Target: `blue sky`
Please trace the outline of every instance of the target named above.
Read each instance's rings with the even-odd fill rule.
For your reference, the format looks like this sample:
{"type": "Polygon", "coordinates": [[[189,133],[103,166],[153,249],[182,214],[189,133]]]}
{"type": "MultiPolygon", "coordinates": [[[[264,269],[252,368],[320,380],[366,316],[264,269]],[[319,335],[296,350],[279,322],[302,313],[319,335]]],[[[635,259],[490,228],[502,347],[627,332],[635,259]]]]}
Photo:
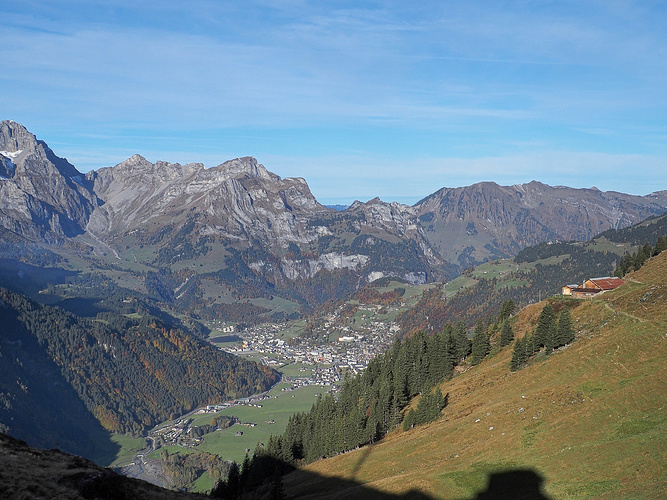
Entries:
{"type": "Polygon", "coordinates": [[[323,204],[379,197],[411,204],[442,187],[458,187],[488,180],[510,185],[536,179],[546,183],[645,194],[667,187],[667,3],[660,1],[421,1],[178,1],[40,1],[0,2],[0,118],[18,121],[82,171],[115,165],[137,152],[152,161],[201,162],[210,167],[239,156],[253,155],[270,170],[284,177],[304,177],[323,204]]]}

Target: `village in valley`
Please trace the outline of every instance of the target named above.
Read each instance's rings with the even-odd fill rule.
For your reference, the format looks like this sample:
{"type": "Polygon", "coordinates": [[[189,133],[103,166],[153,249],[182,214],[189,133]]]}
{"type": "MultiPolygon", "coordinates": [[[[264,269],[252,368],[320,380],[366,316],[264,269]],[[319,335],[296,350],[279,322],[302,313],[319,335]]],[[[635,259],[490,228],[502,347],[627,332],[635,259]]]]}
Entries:
{"type": "MultiPolygon", "coordinates": [[[[240,331],[233,325],[216,322],[211,324],[215,332],[225,336],[213,336],[208,340],[220,349],[236,355],[256,360],[281,372],[281,383],[268,392],[202,407],[153,429],[148,436],[157,447],[176,446],[187,448],[195,448],[203,442],[207,433],[234,426],[234,437],[242,438],[247,429],[270,426],[276,423],[274,419],[261,417],[263,405],[272,398],[276,399],[289,392],[294,399],[301,389],[317,387],[317,391],[311,395],[309,406],[320,393],[337,392],[346,373],[353,376],[363,370],[372,358],[390,347],[400,327],[394,322],[386,319],[395,317],[399,307],[389,307],[370,304],[359,304],[358,309],[351,317],[344,312],[344,305],[326,315],[321,323],[309,328],[308,334],[294,335],[295,326],[285,323],[264,323],[247,327],[240,331]],[[257,409],[257,421],[249,421],[233,416],[219,422],[215,416],[232,414],[241,407],[257,409]],[[208,414],[206,421],[211,423],[201,424],[202,418],[208,414]]],[[[298,322],[296,328],[303,327],[298,322]]]]}
{"type": "Polygon", "coordinates": [[[221,347],[229,352],[243,356],[259,356],[262,363],[277,368],[289,364],[306,364],[312,371],[311,376],[292,377],[296,384],[311,384],[334,385],[338,383],[345,372],[356,374],[363,370],[372,358],[390,346],[398,327],[394,322],[372,321],[363,329],[352,330],[348,327],[335,328],[332,323],[325,323],[320,330],[330,336],[333,330],[335,339],[324,344],[308,336],[302,336],[295,340],[284,338],[284,325],[268,323],[251,327],[242,332],[243,341],[241,346],[221,347]]]}
{"type": "MultiPolygon", "coordinates": [[[[277,422],[262,411],[256,411],[257,418],[243,419],[235,416],[239,408],[243,407],[261,410],[267,401],[290,392],[293,399],[304,388],[318,388],[316,392],[308,393],[312,399],[325,392],[338,392],[342,380],[346,374],[354,375],[363,371],[373,357],[389,348],[400,328],[394,320],[397,314],[406,307],[406,301],[391,306],[356,303],[351,309],[349,302],[340,305],[320,318],[309,323],[301,322],[262,323],[238,329],[237,325],[216,321],[210,324],[214,332],[208,340],[220,349],[236,355],[255,360],[282,372],[281,382],[269,392],[205,406],[155,428],[147,436],[156,449],[166,446],[194,448],[204,442],[206,434],[234,426],[230,431],[240,441],[247,429],[272,427],[277,422]]],[[[562,287],[562,294],[578,298],[586,298],[618,287],[624,281],[615,277],[590,278],[580,285],[575,284],[562,287]]],[[[245,453],[253,451],[246,446],[245,453]]]]}

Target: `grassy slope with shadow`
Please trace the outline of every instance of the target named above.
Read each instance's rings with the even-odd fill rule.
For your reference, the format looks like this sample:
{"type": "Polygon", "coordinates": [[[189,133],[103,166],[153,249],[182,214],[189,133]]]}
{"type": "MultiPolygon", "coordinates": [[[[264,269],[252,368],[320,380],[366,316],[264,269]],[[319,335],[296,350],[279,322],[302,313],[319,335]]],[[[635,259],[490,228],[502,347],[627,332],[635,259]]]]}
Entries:
{"type": "MultiPolygon", "coordinates": [[[[45,450],[30,447],[23,442],[0,432],[0,497],[5,498],[40,499],[47,498],[128,500],[173,499],[195,499],[210,498],[198,494],[169,491],[140,480],[125,477],[82,458],[53,450],[45,450]]],[[[545,497],[540,493],[541,476],[530,470],[516,470],[490,476],[487,489],[480,492],[476,499],[481,500],[503,498],[538,500],[545,497]]],[[[432,496],[413,490],[395,494],[376,490],[351,480],[339,478],[326,478],[305,472],[307,482],[315,481],[327,491],[334,492],[328,498],[362,498],[366,500],[432,500],[432,496]]],[[[263,489],[243,498],[271,498],[272,484],[263,489]]],[[[319,499],[328,497],[317,491],[310,491],[309,497],[319,499]]]]}
{"type": "MultiPolygon", "coordinates": [[[[280,498],[293,498],[319,500],[324,499],[337,500],[344,499],[355,500],[361,498],[365,500],[436,500],[436,496],[413,487],[400,492],[389,492],[380,490],[351,478],[320,475],[309,470],[301,469],[298,473],[301,489],[296,493],[290,489],[286,491],[282,482],[278,482],[281,476],[274,473],[281,471],[294,471],[294,466],[264,455],[260,460],[262,462],[254,472],[263,471],[263,485],[250,491],[244,490],[240,495],[233,487],[230,495],[229,489],[215,490],[210,494],[215,498],[237,498],[245,500],[280,498]]],[[[542,491],[543,477],[535,471],[527,468],[516,468],[488,474],[480,478],[483,485],[473,500],[505,499],[510,500],[550,500],[542,491]]],[[[372,447],[364,448],[365,452],[372,447]]]]}
{"type": "MultiPolygon", "coordinates": [[[[667,339],[667,251],[649,261],[641,270],[626,277],[626,285],[592,300],[578,302],[573,312],[578,341],[548,356],[541,356],[524,369],[513,373],[508,369],[512,345],[441,386],[442,391],[451,395],[441,420],[406,432],[396,431],[371,448],[364,448],[311,464],[285,477],[284,483],[288,496],[321,498],[341,496],[335,480],[358,483],[396,496],[418,491],[436,498],[491,498],[483,490],[499,479],[525,469],[544,478],[544,493],[555,498],[665,498],[667,494],[667,413],[664,406],[667,399],[667,339]]],[[[524,309],[516,318],[515,329],[518,338],[533,328],[544,302],[524,309]]],[[[558,306],[559,299],[550,299],[558,306]]]]}

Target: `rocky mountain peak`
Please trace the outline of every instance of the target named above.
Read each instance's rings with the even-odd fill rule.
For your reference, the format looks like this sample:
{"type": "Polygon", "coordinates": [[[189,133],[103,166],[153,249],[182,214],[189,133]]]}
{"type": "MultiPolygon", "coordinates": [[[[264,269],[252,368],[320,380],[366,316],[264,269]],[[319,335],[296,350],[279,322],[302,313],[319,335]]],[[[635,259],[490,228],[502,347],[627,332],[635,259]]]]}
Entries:
{"type": "MultiPolygon", "coordinates": [[[[158,178],[163,181],[172,180],[181,177],[187,177],[204,168],[203,164],[199,163],[193,163],[184,165],[162,161],[152,163],[141,155],[135,154],[126,160],[113,167],[114,177],[121,176],[124,178],[135,176],[147,175],[158,178]]],[[[107,169],[100,169],[100,171],[107,169]]]]}
{"type": "Polygon", "coordinates": [[[259,164],[256,158],[248,156],[227,161],[219,165],[213,169],[216,173],[229,178],[237,178],[246,176],[253,178],[257,178],[268,181],[279,181],[281,177],[270,172],[261,164],[259,164]]]}
{"type": "Polygon", "coordinates": [[[5,119],[0,125],[0,225],[18,234],[29,235],[52,242],[58,241],[62,236],[72,236],[82,232],[95,203],[95,197],[84,177],[76,168],[65,159],[57,156],[44,142],[39,140],[22,125],[5,119]]]}
{"type": "Polygon", "coordinates": [[[10,120],[0,121],[0,153],[5,159],[9,159],[17,169],[15,173],[29,176],[37,174],[44,176],[61,175],[80,185],[83,180],[83,176],[74,166],[65,159],[57,156],[44,142],[39,140],[21,124],[10,120]]]}
{"type": "Polygon", "coordinates": [[[9,120],[4,120],[0,122],[0,150],[8,152],[14,152],[26,149],[37,144],[37,141],[34,135],[29,132],[24,126],[16,122],[9,120]]]}

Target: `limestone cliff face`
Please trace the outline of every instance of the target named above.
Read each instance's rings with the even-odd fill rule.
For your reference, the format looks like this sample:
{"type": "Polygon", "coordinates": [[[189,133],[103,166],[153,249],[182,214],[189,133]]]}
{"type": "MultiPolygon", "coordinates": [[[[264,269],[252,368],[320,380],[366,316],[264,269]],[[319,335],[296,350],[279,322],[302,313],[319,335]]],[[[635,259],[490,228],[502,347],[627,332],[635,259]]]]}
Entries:
{"type": "Polygon", "coordinates": [[[290,242],[307,243],[315,237],[307,228],[306,219],[311,214],[328,210],[317,202],[303,179],[282,178],[269,172],[253,158],[248,157],[231,160],[208,170],[201,164],[182,165],[164,162],[150,163],[138,154],[114,167],[102,169],[88,176],[103,203],[91,218],[89,230],[111,239],[133,231],[158,232],[167,224],[183,225],[196,216],[198,222],[191,228],[201,234],[227,238],[249,240],[255,239],[285,248],[290,242]]]}
{"type": "Polygon", "coordinates": [[[0,126],[0,226],[29,238],[42,239],[51,243],[63,242],[63,238],[74,236],[83,232],[88,219],[96,203],[96,197],[88,187],[83,176],[67,160],[57,157],[46,144],[38,140],[20,124],[10,121],[1,121],[0,126]]]}
{"type": "Polygon", "coordinates": [[[529,183],[511,186],[500,186],[489,181],[462,188],[443,188],[420,202],[416,206],[421,224],[429,241],[439,250],[445,259],[466,266],[486,259],[511,256],[524,247],[551,240],[586,240],[610,228],[622,228],[639,222],[650,216],[662,213],[667,209],[667,196],[660,193],[644,196],[636,196],[613,192],[603,192],[596,189],[577,189],[559,186],[553,187],[534,181],[529,183]]]}
{"type": "Polygon", "coordinates": [[[325,288],[329,286],[327,274],[343,270],[346,283],[342,288],[361,285],[376,276],[397,276],[421,283],[430,278],[441,261],[418,223],[416,209],[395,203],[385,203],[377,199],[365,203],[357,202],[342,214],[317,203],[304,178],[280,178],[251,157],[233,159],[212,168],[196,163],[184,165],[160,161],[153,163],[137,154],[117,165],[82,175],[66,160],[59,158],[20,124],[6,121],[0,124],[0,226],[28,240],[43,244],[73,242],[91,257],[115,256],[117,265],[135,261],[149,269],[177,269],[189,276],[231,268],[235,274],[254,273],[256,277],[246,276],[241,287],[250,291],[275,286],[290,288],[295,283],[304,290],[316,275],[325,288]]]}

